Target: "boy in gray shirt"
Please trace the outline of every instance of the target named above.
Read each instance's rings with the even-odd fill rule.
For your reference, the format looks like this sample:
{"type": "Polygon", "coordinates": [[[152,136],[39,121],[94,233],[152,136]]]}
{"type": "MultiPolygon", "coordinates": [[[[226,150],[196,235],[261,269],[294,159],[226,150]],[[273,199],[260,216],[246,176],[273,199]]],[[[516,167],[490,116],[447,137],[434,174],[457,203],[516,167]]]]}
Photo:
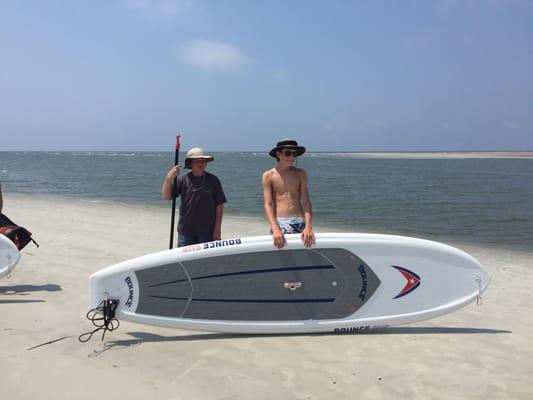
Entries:
{"type": "Polygon", "coordinates": [[[207,162],[215,160],[212,156],[205,155],[202,149],[194,148],[188,151],[185,162],[185,168],[192,169],[190,173],[179,176],[180,165],[174,166],[168,172],[162,187],[162,198],[166,200],[172,200],[172,182],[177,176],[177,185],[175,191],[175,196],[180,198],[178,233],[178,247],[207,242],[221,239],[221,228],[223,213],[223,204],[227,202],[220,180],[214,175],[206,172],[207,162]]]}

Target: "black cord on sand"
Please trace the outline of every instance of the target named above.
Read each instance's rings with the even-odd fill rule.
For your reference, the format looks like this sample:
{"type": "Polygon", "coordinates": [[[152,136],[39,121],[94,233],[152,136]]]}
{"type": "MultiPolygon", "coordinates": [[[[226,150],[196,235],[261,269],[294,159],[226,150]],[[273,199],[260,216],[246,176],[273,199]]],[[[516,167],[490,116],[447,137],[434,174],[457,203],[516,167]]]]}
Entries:
{"type": "Polygon", "coordinates": [[[115,311],[119,303],[119,300],[111,300],[105,299],[96,308],[89,310],[86,316],[96,328],[92,331],[81,334],[78,338],[80,342],[84,343],[89,341],[95,333],[101,330],[103,331],[101,340],[103,341],[107,331],[112,331],[118,328],[120,324],[118,320],[115,317],[115,311]]]}
{"type": "Polygon", "coordinates": [[[72,336],[66,336],[46,342],[35,346],[33,346],[27,349],[27,351],[31,351],[32,350],[46,345],[55,343],[70,337],[72,336]]]}

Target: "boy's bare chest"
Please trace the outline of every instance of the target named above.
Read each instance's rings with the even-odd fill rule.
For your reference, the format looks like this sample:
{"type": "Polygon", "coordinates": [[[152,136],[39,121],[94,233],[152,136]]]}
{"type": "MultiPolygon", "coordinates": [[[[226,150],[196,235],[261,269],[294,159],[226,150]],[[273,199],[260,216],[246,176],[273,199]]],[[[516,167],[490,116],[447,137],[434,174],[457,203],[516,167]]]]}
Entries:
{"type": "Polygon", "coordinates": [[[283,194],[288,192],[297,193],[299,192],[299,180],[296,174],[286,174],[282,176],[277,174],[272,177],[272,188],[276,194],[283,194]]]}

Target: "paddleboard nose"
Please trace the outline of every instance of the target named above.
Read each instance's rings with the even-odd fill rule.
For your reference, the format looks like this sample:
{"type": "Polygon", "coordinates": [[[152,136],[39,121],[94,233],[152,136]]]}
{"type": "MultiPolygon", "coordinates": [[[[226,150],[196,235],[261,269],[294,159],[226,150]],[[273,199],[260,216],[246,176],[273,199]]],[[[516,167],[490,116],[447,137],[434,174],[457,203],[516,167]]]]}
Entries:
{"type": "Polygon", "coordinates": [[[479,266],[479,271],[477,280],[479,287],[480,294],[482,294],[487,288],[491,280],[490,275],[489,275],[487,270],[486,269],[482,264],[478,262],[479,266]]]}
{"type": "Polygon", "coordinates": [[[479,260],[467,253],[464,253],[469,260],[472,265],[473,270],[472,275],[477,285],[478,295],[479,297],[486,290],[491,280],[490,276],[487,270],[481,263],[479,260]]]}
{"type": "Polygon", "coordinates": [[[20,253],[17,248],[10,239],[0,234],[0,279],[5,276],[9,276],[19,261],[20,257],[20,253]]]}
{"type": "Polygon", "coordinates": [[[470,254],[456,248],[453,248],[456,254],[459,258],[457,264],[461,265],[471,271],[469,275],[473,277],[477,284],[478,289],[481,295],[487,288],[489,284],[491,279],[487,269],[483,266],[479,260],[470,254]]]}

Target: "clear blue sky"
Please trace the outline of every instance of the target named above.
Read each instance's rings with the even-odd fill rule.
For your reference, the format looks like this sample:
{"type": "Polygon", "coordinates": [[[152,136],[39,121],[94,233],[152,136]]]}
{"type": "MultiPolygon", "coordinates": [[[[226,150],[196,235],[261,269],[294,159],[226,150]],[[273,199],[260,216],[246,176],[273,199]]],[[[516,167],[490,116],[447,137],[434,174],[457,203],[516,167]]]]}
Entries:
{"type": "Polygon", "coordinates": [[[182,133],[184,148],[199,146],[209,150],[268,150],[280,138],[293,137],[314,151],[533,150],[533,0],[278,1],[114,0],[78,1],[0,0],[0,150],[172,150],[177,129],[182,133]]]}

